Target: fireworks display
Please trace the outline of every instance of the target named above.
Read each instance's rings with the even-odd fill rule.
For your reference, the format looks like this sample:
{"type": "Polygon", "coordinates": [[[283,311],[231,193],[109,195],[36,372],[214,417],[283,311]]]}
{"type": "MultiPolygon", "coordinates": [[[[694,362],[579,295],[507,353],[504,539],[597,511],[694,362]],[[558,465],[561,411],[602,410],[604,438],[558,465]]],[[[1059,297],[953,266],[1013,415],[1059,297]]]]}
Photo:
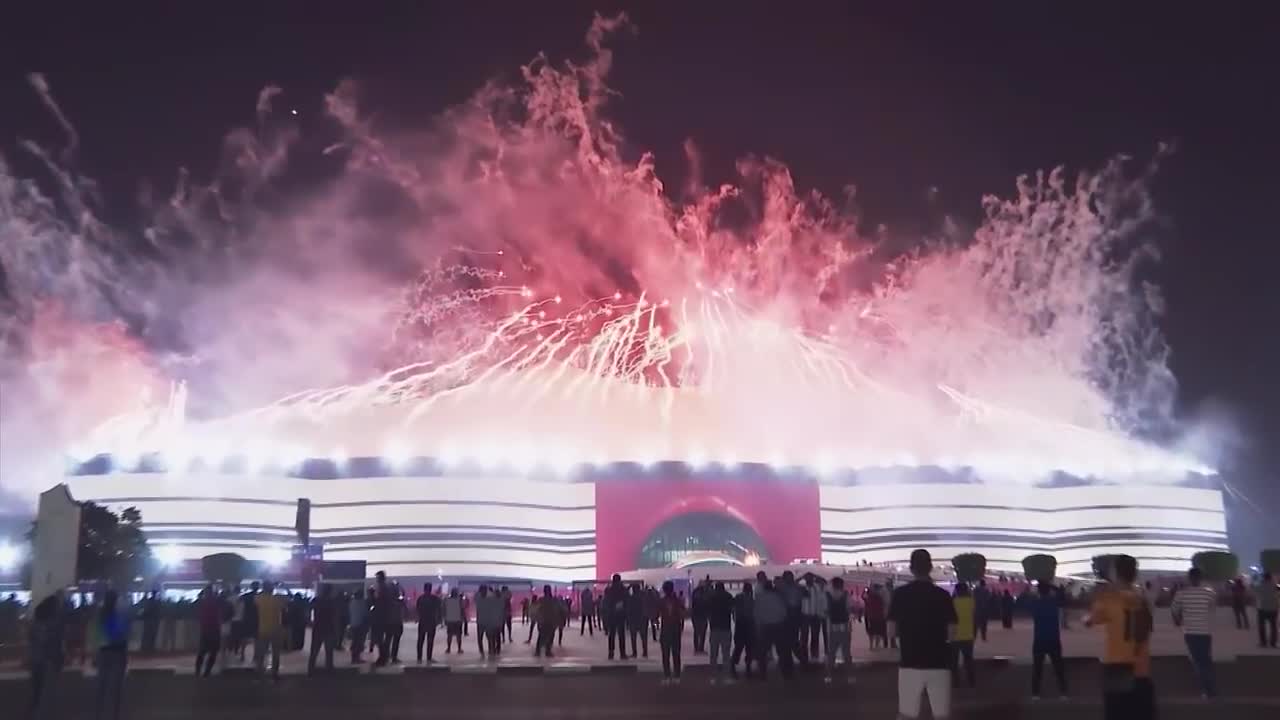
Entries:
{"type": "MultiPolygon", "coordinates": [[[[321,145],[303,134],[294,108],[275,108],[282,90],[267,87],[258,99],[256,126],[229,134],[221,174],[206,186],[182,179],[168,201],[150,200],[144,229],[135,234],[107,226],[93,208],[101,190],[71,169],[76,135],[43,80],[34,85],[72,141],[62,153],[26,143],[38,180],[0,164],[0,259],[7,305],[4,421],[8,438],[27,437],[23,461],[111,453],[126,459],[157,452],[170,463],[242,455],[255,464],[288,464],[308,457],[419,456],[517,471],[624,462],[682,461],[696,467],[752,462],[831,473],[842,469],[935,466],[968,470],[981,480],[1037,481],[1059,471],[1086,478],[1178,480],[1189,472],[1210,472],[1199,461],[1140,439],[1167,431],[1175,388],[1157,325],[1159,294],[1139,278],[1149,257],[1147,168],[1123,160],[1075,177],[1061,170],[1020,178],[1011,198],[983,198],[985,220],[971,232],[950,224],[927,237],[904,239],[882,229],[866,232],[852,203],[798,190],[785,164],[770,158],[743,158],[733,179],[709,185],[690,143],[688,179],[679,190],[663,184],[652,156],[631,146],[608,118],[609,35],[626,21],[598,18],[587,35],[587,61],[561,65],[536,57],[513,83],[493,82],[419,131],[380,129],[360,107],[357,88],[345,83],[327,97],[321,145]],[[299,156],[321,163],[320,179],[297,183],[299,156]],[[39,434],[30,430],[32,417],[48,418],[39,434]]],[[[6,451],[6,486],[19,467],[6,451]]]]}

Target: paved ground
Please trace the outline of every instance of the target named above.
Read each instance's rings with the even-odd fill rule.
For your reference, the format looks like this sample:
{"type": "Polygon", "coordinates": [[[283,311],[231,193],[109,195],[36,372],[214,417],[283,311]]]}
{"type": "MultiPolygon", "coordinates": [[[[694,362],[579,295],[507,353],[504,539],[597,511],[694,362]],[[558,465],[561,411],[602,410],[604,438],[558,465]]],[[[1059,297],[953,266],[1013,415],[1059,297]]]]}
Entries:
{"type": "MultiPolygon", "coordinates": [[[[659,687],[656,653],[647,662],[607,662],[603,636],[582,638],[569,631],[555,661],[534,660],[517,624],[517,641],[498,662],[480,662],[472,634],[462,655],[439,655],[440,664],[429,669],[413,664],[415,627],[408,627],[401,657],[410,663],[372,673],[340,659],[337,673],[314,678],[299,677],[306,667],[303,653],[286,654],[280,684],[264,683],[242,668],[205,681],[192,677],[190,655],[132,659],[126,694],[126,718],[244,718],[292,716],[366,718],[428,714],[465,720],[496,718],[579,718],[597,720],[658,717],[751,719],[787,715],[893,717],[895,710],[895,652],[869,650],[861,633],[855,644],[854,684],[842,673],[834,685],[824,686],[816,675],[803,675],[786,684],[775,673],[768,683],[744,683],[729,687],[712,687],[705,656],[692,656],[691,633],[686,633],[687,672],[681,687],[659,687]]],[[[1065,700],[1047,699],[1033,704],[1029,698],[1029,628],[1023,623],[1010,630],[992,627],[987,643],[979,642],[979,689],[958,689],[956,718],[1100,718],[1096,632],[1073,628],[1064,634],[1072,694],[1065,700]]],[[[1222,699],[1211,704],[1201,701],[1176,628],[1161,621],[1155,636],[1155,679],[1163,718],[1280,718],[1280,652],[1257,650],[1255,635],[1232,629],[1220,629],[1216,641],[1222,699]]],[[[92,708],[94,677],[71,671],[58,680],[56,717],[82,716],[92,708]]],[[[18,668],[10,666],[0,679],[0,717],[23,717],[6,711],[25,707],[28,685],[18,668]]],[[[1053,694],[1052,679],[1046,678],[1046,691],[1053,694]]]]}
{"type": "MultiPolygon", "coordinates": [[[[602,633],[581,638],[577,628],[567,629],[552,661],[533,659],[531,645],[525,645],[528,627],[515,624],[515,640],[497,661],[482,660],[477,651],[473,626],[471,636],[464,638],[464,653],[444,655],[444,637],[442,629],[437,635],[435,660],[438,667],[467,672],[491,672],[508,667],[541,667],[569,672],[607,663],[607,642],[602,633]]],[[[987,642],[979,640],[976,646],[976,657],[1009,659],[1014,665],[1029,662],[1031,635],[1029,622],[1020,622],[1008,631],[997,624],[990,627],[987,642]]],[[[1231,662],[1240,657],[1267,656],[1280,659],[1280,651],[1258,649],[1255,632],[1226,627],[1220,622],[1215,636],[1214,655],[1219,662],[1231,662]]],[[[1097,659],[1101,649],[1101,633],[1076,624],[1063,632],[1064,654],[1068,657],[1097,659]]],[[[1154,656],[1185,657],[1185,648],[1180,630],[1172,625],[1165,613],[1158,613],[1156,630],[1152,643],[1154,656]]],[[[193,672],[192,653],[151,658],[131,657],[132,668],[172,669],[184,674],[193,672]]],[[[869,650],[865,633],[855,628],[853,653],[856,663],[895,662],[897,650],[869,650]]],[[[416,625],[410,624],[403,635],[400,659],[411,666],[416,658],[416,625]]],[[[287,675],[305,673],[306,653],[296,652],[283,656],[282,669],[287,675]]],[[[685,634],[683,655],[686,665],[708,664],[708,656],[692,654],[692,632],[690,628],[685,634]]],[[[659,672],[660,667],[656,645],[651,643],[649,659],[627,662],[637,665],[640,672],[659,672]]],[[[0,677],[21,670],[14,663],[0,666],[0,677]]],[[[344,652],[335,654],[338,667],[350,666],[349,655],[344,652]]]]}
{"type": "MultiPolygon", "coordinates": [[[[625,672],[546,676],[519,673],[490,675],[420,672],[362,675],[347,672],[315,678],[285,676],[277,686],[238,672],[205,680],[155,671],[131,673],[126,683],[125,717],[135,720],[182,718],[221,720],[275,717],[360,718],[431,716],[461,720],[571,718],[594,720],[667,717],[748,720],[756,718],[845,717],[892,718],[895,711],[895,669],[879,665],[861,669],[855,685],[840,682],[827,687],[810,675],[785,683],[776,677],[767,682],[721,687],[710,685],[705,670],[692,669],[679,687],[659,687],[656,676],[625,672]]],[[[1178,658],[1158,659],[1154,671],[1162,718],[1225,718],[1245,720],[1280,717],[1280,692],[1273,687],[1280,674],[1280,658],[1248,658],[1224,665],[1222,675],[1224,698],[1209,704],[1198,699],[1188,667],[1178,658]]],[[[1026,717],[1041,720],[1100,717],[1096,664],[1071,663],[1069,682],[1074,693],[1065,700],[1047,699],[1033,704],[1027,696],[1027,667],[987,662],[981,669],[978,690],[959,690],[953,717],[989,720],[1026,717]]],[[[93,680],[75,675],[60,677],[52,718],[88,716],[93,704],[93,680]]],[[[27,693],[26,682],[0,681],[0,716],[18,718],[27,693]]]]}

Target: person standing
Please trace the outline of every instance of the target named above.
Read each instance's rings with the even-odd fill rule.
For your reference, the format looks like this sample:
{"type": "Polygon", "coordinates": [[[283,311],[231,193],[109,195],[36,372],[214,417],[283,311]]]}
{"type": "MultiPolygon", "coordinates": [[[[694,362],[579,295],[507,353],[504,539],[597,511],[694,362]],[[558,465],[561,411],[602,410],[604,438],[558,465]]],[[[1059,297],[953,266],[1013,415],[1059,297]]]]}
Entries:
{"type": "Polygon", "coordinates": [[[1150,610],[1135,583],[1137,576],[1137,562],[1132,556],[1120,555],[1114,558],[1108,572],[1110,584],[1096,592],[1091,612],[1085,623],[1086,627],[1102,624],[1104,631],[1103,674],[1104,720],[1152,720],[1156,713],[1154,690],[1150,669],[1150,639],[1153,623],[1150,610]]]}
{"type": "Polygon", "coordinates": [[[888,647],[887,614],[885,608],[885,602],[881,586],[877,584],[873,584],[866,594],[864,601],[864,621],[869,641],[869,649],[874,650],[878,647],[888,647]]]}
{"type": "Polygon", "coordinates": [[[500,600],[486,585],[481,585],[477,594],[475,602],[476,613],[477,641],[481,658],[488,656],[492,657],[497,651],[497,636],[501,631],[500,600]]]}
{"type": "Polygon", "coordinates": [[[605,625],[608,635],[608,659],[613,661],[615,653],[615,639],[620,658],[625,661],[627,657],[625,642],[626,608],[627,592],[619,574],[614,574],[604,594],[605,612],[605,625]]]}
{"type": "Polygon", "coordinates": [[[580,636],[589,633],[593,638],[595,626],[595,605],[594,596],[591,587],[587,586],[580,592],[580,636]]]}
{"type": "Polygon", "coordinates": [[[647,659],[647,652],[649,632],[647,618],[645,612],[645,598],[641,585],[637,584],[631,586],[627,601],[627,627],[631,641],[632,658],[640,657],[637,651],[637,640],[638,638],[643,657],[647,659]]]}
{"type": "Polygon", "coordinates": [[[649,623],[653,642],[657,643],[658,639],[659,619],[659,611],[661,599],[657,589],[650,585],[644,590],[644,605],[646,617],[649,623]]]}
{"type": "Polygon", "coordinates": [[[808,597],[804,607],[803,621],[806,626],[802,634],[807,642],[807,653],[808,657],[815,660],[824,657],[829,643],[827,632],[827,616],[829,601],[828,593],[821,578],[810,574],[806,578],[806,590],[808,597]]]}
{"type": "Polygon", "coordinates": [[[1271,572],[1265,572],[1262,577],[1254,592],[1257,606],[1257,623],[1259,639],[1259,647],[1269,647],[1273,649],[1277,647],[1277,616],[1280,611],[1280,599],[1276,582],[1271,572]]]}
{"type": "Polygon", "coordinates": [[[238,652],[240,661],[245,661],[245,646],[256,647],[259,623],[256,599],[259,593],[260,584],[255,581],[250,584],[250,589],[240,597],[241,623],[238,652]]]}
{"type": "Polygon", "coordinates": [[[460,595],[462,611],[462,626],[463,636],[469,637],[469,629],[471,613],[471,599],[464,594],[460,595]]]}
{"type": "Polygon", "coordinates": [[[260,674],[265,672],[265,658],[269,649],[271,655],[271,671],[273,680],[278,682],[281,647],[285,639],[285,632],[283,624],[283,616],[285,609],[283,599],[274,593],[274,584],[267,580],[262,587],[262,591],[254,598],[257,612],[257,633],[254,652],[255,666],[260,674]]]}
{"type": "Polygon", "coordinates": [[[450,595],[443,601],[444,621],[446,632],[446,654],[450,653],[455,639],[457,644],[457,651],[460,655],[463,651],[462,645],[463,629],[463,606],[458,587],[450,589],[450,595]]]}
{"type": "Polygon", "coordinates": [[[884,637],[888,647],[893,648],[898,648],[898,639],[896,635],[892,635],[888,629],[888,618],[890,614],[891,607],[894,590],[894,584],[892,579],[888,579],[881,590],[882,603],[886,619],[884,637]]]}
{"type": "Polygon", "coordinates": [[[513,642],[513,596],[511,591],[507,585],[501,587],[501,595],[504,612],[504,621],[506,629],[506,639],[508,643],[513,642]]]}
{"type": "Polygon", "coordinates": [[[312,606],[312,626],[307,675],[313,674],[321,647],[325,650],[325,667],[327,671],[333,671],[333,660],[338,623],[338,608],[333,593],[333,587],[328,584],[322,584],[312,606]]]}
{"type": "Polygon", "coordinates": [[[522,625],[529,625],[530,609],[530,598],[524,597],[520,602],[522,614],[522,625]]]}
{"type": "Polygon", "coordinates": [[[734,629],[734,644],[732,657],[730,663],[730,672],[733,677],[737,678],[737,664],[742,658],[745,650],[745,674],[748,679],[752,677],[756,631],[756,624],[754,612],[753,584],[744,582],[742,589],[734,601],[733,617],[734,629]]]}
{"type": "Polygon", "coordinates": [[[362,663],[364,649],[369,626],[369,610],[373,593],[372,589],[367,590],[359,588],[353,592],[348,604],[348,611],[351,627],[351,638],[350,649],[351,663],[354,665],[362,663]]]}
{"type": "Polygon", "coordinates": [[[404,631],[405,615],[407,611],[403,591],[398,582],[390,583],[388,614],[387,620],[389,633],[388,642],[390,664],[400,664],[398,655],[404,631]]]}
{"type": "Polygon", "coordinates": [[[681,673],[681,647],[685,613],[684,603],[675,594],[673,582],[668,580],[662,586],[663,594],[659,609],[660,629],[660,647],[664,677],[663,685],[679,684],[681,673]]]}
{"type": "Polygon", "coordinates": [[[1217,592],[1202,584],[1202,574],[1199,568],[1192,567],[1188,572],[1188,586],[1176,592],[1170,607],[1174,623],[1182,627],[1189,656],[1201,685],[1203,698],[1216,697],[1216,681],[1212,655],[1212,620],[1217,601],[1217,592]]]}
{"type": "Polygon", "coordinates": [[[1237,629],[1249,629],[1249,621],[1247,613],[1247,592],[1243,580],[1237,577],[1230,585],[1230,589],[1231,601],[1237,629]]]}
{"type": "Polygon", "coordinates": [[[141,653],[145,655],[154,655],[157,650],[157,641],[162,609],[158,588],[154,588],[142,602],[141,615],[143,626],[140,647],[141,653]]]}
{"type": "Polygon", "coordinates": [[[374,668],[386,666],[390,660],[391,623],[392,605],[391,590],[384,571],[378,571],[375,576],[373,603],[370,614],[371,626],[371,649],[377,647],[377,656],[373,664],[374,668]]]}
{"type": "Polygon", "coordinates": [[[309,604],[300,592],[295,592],[286,605],[286,614],[288,630],[288,651],[302,650],[306,643],[306,629],[310,612],[309,604]]]}
{"type": "Polygon", "coordinates": [[[824,680],[827,684],[832,682],[837,652],[841,653],[846,669],[848,682],[853,682],[854,678],[852,665],[851,648],[850,598],[842,577],[836,577],[831,580],[829,589],[822,600],[826,606],[824,616],[828,625],[826,636],[826,672],[824,680]]]}
{"type": "Polygon", "coordinates": [[[953,602],[947,592],[934,584],[931,578],[932,558],[927,550],[917,549],[911,553],[910,567],[914,580],[895,590],[889,607],[888,628],[890,637],[898,637],[901,649],[898,678],[899,713],[902,718],[916,718],[920,716],[923,695],[927,695],[933,718],[944,720],[950,716],[952,687],[950,638],[954,636],[957,619],[953,602]]]}
{"type": "Polygon", "coordinates": [[[529,632],[525,644],[531,644],[537,627],[537,609],[538,599],[535,595],[527,600],[529,617],[529,632]]]}
{"type": "Polygon", "coordinates": [[[952,669],[954,674],[958,675],[961,663],[963,663],[968,687],[972,688],[976,686],[974,666],[975,616],[975,602],[967,583],[959,581],[956,585],[952,601],[957,620],[951,643],[953,664],[952,669]]]}
{"type": "Polygon", "coordinates": [[[1038,594],[1029,598],[1033,622],[1032,669],[1032,699],[1039,699],[1041,695],[1041,685],[1044,661],[1048,658],[1053,668],[1060,695],[1066,696],[1067,688],[1061,640],[1060,614],[1064,612],[1061,593],[1047,581],[1041,580],[1037,586],[1038,594]]]}
{"type": "MultiPolygon", "coordinates": [[[[564,629],[569,625],[572,611],[572,594],[570,593],[560,600],[561,606],[561,622],[557,632],[557,646],[562,648],[564,629]]],[[[625,627],[621,634],[622,642],[625,643],[625,627]]]]}
{"type": "Polygon", "coordinates": [[[690,598],[690,606],[693,631],[693,651],[694,655],[706,654],[706,644],[708,625],[708,610],[707,603],[711,589],[708,580],[703,580],[692,590],[690,598]]]}
{"type": "Polygon", "coordinates": [[[95,720],[119,720],[121,707],[123,686],[126,673],[130,632],[128,612],[118,607],[118,596],[114,590],[106,590],[104,594],[97,621],[97,635],[100,645],[97,652],[98,687],[96,701],[95,720]]]}
{"type": "Polygon", "coordinates": [[[64,640],[63,603],[59,592],[46,598],[36,605],[33,611],[28,645],[31,680],[31,694],[30,717],[39,719],[50,716],[53,698],[57,697],[56,682],[62,671],[65,659],[64,652],[64,640]]]}
{"type": "Polygon", "coordinates": [[[544,653],[547,658],[553,658],[553,646],[557,629],[562,628],[564,621],[562,614],[563,605],[552,593],[550,585],[544,585],[542,597],[538,600],[534,613],[536,626],[538,631],[535,649],[535,657],[541,657],[544,653]]]}
{"type": "Polygon", "coordinates": [[[1013,625],[1015,605],[1016,605],[1015,599],[1009,590],[1005,589],[1001,596],[1001,617],[1002,627],[1006,629],[1012,629],[1013,625]]]}
{"type": "Polygon", "coordinates": [[[341,652],[345,651],[344,642],[350,623],[350,599],[347,591],[342,591],[336,595],[335,601],[338,612],[338,617],[334,647],[336,651],[341,652]]]}
{"type": "Polygon", "coordinates": [[[799,585],[791,571],[787,570],[782,574],[781,585],[775,586],[784,603],[786,610],[786,617],[784,621],[785,642],[783,647],[799,661],[802,668],[806,668],[809,662],[807,646],[800,644],[800,631],[803,623],[802,600],[806,597],[806,593],[799,585]]]}
{"type": "Polygon", "coordinates": [[[209,677],[219,655],[224,607],[211,584],[202,589],[197,600],[197,616],[199,628],[199,637],[195,665],[196,677],[209,677]]]}
{"type": "Polygon", "coordinates": [[[734,606],[734,598],[726,589],[723,582],[717,582],[704,599],[706,605],[710,647],[710,662],[713,673],[712,684],[718,681],[725,683],[730,682],[729,672],[732,642],[732,622],[734,606]]]}
{"type": "Polygon", "coordinates": [[[421,594],[416,601],[416,609],[418,624],[416,649],[417,653],[417,663],[422,664],[424,657],[424,640],[426,645],[426,662],[430,665],[433,661],[433,650],[436,631],[442,620],[442,610],[440,598],[434,594],[430,583],[425,583],[421,594]]]}
{"type": "Polygon", "coordinates": [[[987,641],[987,632],[991,607],[991,595],[984,578],[980,578],[973,592],[973,596],[975,612],[975,638],[980,636],[983,641],[987,641]]]}
{"type": "Polygon", "coordinates": [[[770,650],[775,650],[778,657],[779,668],[785,680],[790,679],[794,669],[787,639],[786,624],[786,607],[781,595],[770,581],[765,581],[762,590],[754,600],[754,612],[757,628],[755,655],[759,666],[761,679],[766,681],[770,650]]]}

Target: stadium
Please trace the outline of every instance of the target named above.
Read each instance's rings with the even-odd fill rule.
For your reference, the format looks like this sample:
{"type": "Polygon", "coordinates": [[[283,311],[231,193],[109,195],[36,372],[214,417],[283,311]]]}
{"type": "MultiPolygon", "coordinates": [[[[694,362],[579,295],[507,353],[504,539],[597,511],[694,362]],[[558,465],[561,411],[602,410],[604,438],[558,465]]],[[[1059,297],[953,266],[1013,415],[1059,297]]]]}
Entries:
{"type": "Polygon", "coordinates": [[[369,574],[381,570],[400,578],[495,578],[566,583],[638,568],[683,568],[694,564],[817,561],[838,565],[905,561],[912,548],[925,547],[940,559],[971,551],[984,553],[994,571],[1018,571],[1022,557],[1036,552],[1056,555],[1063,575],[1088,574],[1092,555],[1123,552],[1137,557],[1145,570],[1182,570],[1196,551],[1227,548],[1224,506],[1216,478],[1188,473],[1180,482],[1157,484],[1088,482],[1059,473],[1050,481],[1031,484],[983,483],[968,472],[937,468],[871,468],[819,474],[796,467],[777,468],[761,463],[691,465],[687,462],[617,462],[551,469],[545,465],[520,474],[509,469],[487,469],[474,461],[418,457],[306,458],[288,470],[266,467],[250,470],[242,457],[215,465],[194,461],[178,472],[147,458],[126,467],[105,454],[79,466],[67,481],[76,499],[141,510],[150,542],[185,560],[220,552],[236,552],[251,560],[281,561],[296,551],[295,514],[300,497],[309,500],[311,551],[327,560],[365,560],[369,574]]]}

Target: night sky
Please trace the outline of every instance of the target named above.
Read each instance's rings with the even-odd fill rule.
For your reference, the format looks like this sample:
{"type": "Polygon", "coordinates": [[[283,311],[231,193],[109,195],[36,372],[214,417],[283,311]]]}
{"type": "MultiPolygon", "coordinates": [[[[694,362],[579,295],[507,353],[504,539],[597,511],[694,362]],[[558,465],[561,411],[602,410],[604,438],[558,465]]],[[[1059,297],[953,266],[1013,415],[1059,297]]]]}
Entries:
{"type": "MultiPolygon", "coordinates": [[[[1177,146],[1155,179],[1164,258],[1152,275],[1168,300],[1163,329],[1172,347],[1182,416],[1229,419],[1245,436],[1224,476],[1269,512],[1269,517],[1232,501],[1233,542],[1249,562],[1261,545],[1279,546],[1280,400],[1280,309],[1278,205],[1280,201],[1280,13],[1265,3],[1224,3],[1184,13],[1164,4],[1120,12],[1111,4],[1057,4],[1055,11],[1007,3],[891,3],[893,10],[870,9],[871,3],[644,2],[626,9],[638,31],[617,36],[612,84],[621,94],[610,107],[632,148],[656,151],[660,173],[673,187],[685,169],[680,143],[690,137],[701,147],[708,177],[728,179],[735,159],[754,152],[789,163],[798,184],[834,194],[853,182],[868,220],[909,231],[930,225],[945,213],[976,223],[983,193],[1011,194],[1015,175],[1064,163],[1069,169],[1094,168],[1120,152],[1147,161],[1163,141],[1177,146]]],[[[57,17],[27,17],[7,10],[0,55],[0,144],[8,155],[19,136],[57,143],[58,130],[23,79],[31,71],[43,72],[81,136],[80,167],[103,182],[109,207],[124,215],[141,182],[169,188],[180,164],[199,176],[211,172],[226,130],[251,121],[256,92],[270,82],[286,89],[282,102],[319,123],[322,95],[346,76],[361,82],[363,101],[384,123],[411,126],[466,98],[491,77],[514,79],[519,65],[543,50],[554,60],[583,56],[583,35],[594,11],[615,12],[611,3],[468,2],[433,8],[424,3],[307,3],[163,3],[163,9],[61,12],[57,17]]]]}

